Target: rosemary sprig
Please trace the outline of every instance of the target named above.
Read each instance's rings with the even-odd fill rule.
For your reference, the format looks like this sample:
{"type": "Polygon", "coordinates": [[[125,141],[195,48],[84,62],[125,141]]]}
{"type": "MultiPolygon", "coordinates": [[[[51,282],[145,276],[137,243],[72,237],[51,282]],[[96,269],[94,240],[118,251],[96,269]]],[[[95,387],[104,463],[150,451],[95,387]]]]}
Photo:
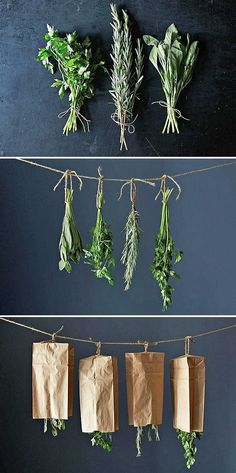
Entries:
{"type": "Polygon", "coordinates": [[[60,256],[59,269],[61,270],[65,269],[70,274],[72,267],[69,260],[79,263],[80,260],[83,254],[83,245],[81,237],[77,227],[73,210],[72,202],[73,202],[73,188],[65,188],[65,214],[63,219],[62,230],[59,245],[60,256]]]}
{"type": "Polygon", "coordinates": [[[115,111],[112,115],[112,119],[120,125],[120,149],[122,150],[124,145],[126,150],[128,149],[125,136],[126,129],[135,131],[133,123],[136,119],[134,116],[134,110],[135,102],[138,97],[137,94],[143,78],[143,49],[140,39],[137,40],[137,45],[133,52],[132,39],[128,15],[126,11],[122,10],[121,15],[119,16],[116,5],[111,3],[111,13],[113,21],[111,24],[113,31],[113,40],[111,58],[113,63],[113,67],[111,71],[111,90],[109,91],[112,96],[115,107],[115,111]]]}
{"type": "Polygon", "coordinates": [[[158,425],[156,425],[152,424],[144,427],[140,426],[137,427],[136,436],[136,441],[137,455],[135,456],[140,457],[142,454],[142,450],[141,446],[143,438],[145,431],[146,429],[147,433],[148,441],[152,441],[153,440],[152,433],[154,433],[154,437],[155,441],[160,441],[159,430],[158,425]]]}
{"type": "Polygon", "coordinates": [[[91,435],[91,440],[92,446],[98,446],[109,452],[113,451],[112,450],[112,433],[105,433],[97,431],[96,431],[89,435],[91,435]]]}
{"type": "Polygon", "coordinates": [[[162,211],[159,231],[156,237],[155,246],[155,252],[153,262],[151,269],[153,276],[158,283],[160,289],[163,302],[163,311],[167,310],[168,306],[172,303],[172,293],[174,289],[169,282],[170,277],[177,279],[181,277],[172,269],[173,259],[175,264],[181,261],[183,252],[178,250],[175,246],[174,240],[172,239],[170,231],[170,215],[168,202],[173,189],[165,188],[162,191],[163,200],[162,203],[162,211]]]}
{"type": "Polygon", "coordinates": [[[195,440],[198,439],[200,440],[202,434],[197,432],[192,432],[188,433],[178,429],[176,430],[177,434],[177,438],[181,440],[182,446],[184,450],[184,457],[186,461],[186,465],[189,470],[194,464],[196,460],[195,456],[197,451],[197,448],[195,444],[195,440]]]}
{"type": "Polygon", "coordinates": [[[125,243],[121,259],[122,264],[125,265],[125,271],[124,275],[125,285],[125,290],[128,290],[130,287],[133,275],[136,268],[139,247],[140,235],[141,231],[139,225],[139,215],[136,209],[134,204],[133,204],[126,223],[125,230],[125,243]]]}
{"type": "Polygon", "coordinates": [[[64,431],[66,426],[65,421],[66,420],[55,419],[51,418],[49,419],[44,419],[44,433],[46,433],[48,429],[48,421],[50,422],[51,428],[51,432],[54,437],[58,436],[58,431],[64,431]]]}
{"type": "Polygon", "coordinates": [[[169,133],[170,131],[179,133],[177,118],[182,117],[181,113],[175,109],[178,100],[181,93],[191,80],[192,78],[194,66],[195,65],[199,50],[197,41],[190,43],[190,37],[188,33],[186,46],[182,40],[175,25],[171,24],[166,31],[165,37],[163,41],[159,41],[152,36],[146,35],[143,38],[146,44],[152,47],[149,57],[150,61],[157,70],[161,78],[162,85],[166,100],[167,116],[165,124],[162,133],[169,133]]]}

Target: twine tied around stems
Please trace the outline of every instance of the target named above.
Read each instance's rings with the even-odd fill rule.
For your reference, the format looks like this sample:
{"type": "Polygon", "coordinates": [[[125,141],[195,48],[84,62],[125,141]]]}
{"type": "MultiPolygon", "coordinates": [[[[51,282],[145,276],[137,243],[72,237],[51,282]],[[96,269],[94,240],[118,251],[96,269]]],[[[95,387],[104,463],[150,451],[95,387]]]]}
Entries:
{"type": "Polygon", "coordinates": [[[149,185],[155,187],[155,182],[150,181],[146,179],[132,178],[128,180],[123,184],[122,184],[119,195],[118,200],[120,200],[123,194],[123,190],[126,185],[130,185],[130,200],[132,204],[133,205],[134,205],[136,198],[137,191],[136,182],[141,182],[149,185]]]}
{"type": "Polygon", "coordinates": [[[191,120],[183,116],[180,110],[169,105],[167,102],[161,100],[159,101],[155,101],[151,103],[154,104],[158,104],[162,107],[169,109],[172,109],[175,113],[177,119],[181,118],[187,121],[189,121],[191,120]]]}
{"type": "Polygon", "coordinates": [[[129,134],[133,134],[135,132],[135,128],[134,124],[138,117],[138,115],[136,115],[134,119],[132,121],[126,122],[125,113],[123,117],[117,110],[111,114],[111,119],[117,124],[120,126],[120,150],[122,150],[124,144],[125,149],[128,150],[127,144],[125,138],[125,131],[128,131],[129,134]]]}
{"type": "Polygon", "coordinates": [[[63,111],[58,114],[58,118],[62,118],[73,111],[75,111],[76,116],[79,120],[82,125],[84,133],[85,131],[89,132],[90,130],[89,123],[91,122],[85,116],[81,114],[80,110],[78,108],[76,109],[71,106],[67,109],[68,110],[63,111]]]}
{"type": "Polygon", "coordinates": [[[184,345],[185,355],[189,355],[190,353],[190,342],[195,342],[195,341],[192,336],[186,336],[184,339],[184,345]]]}
{"type": "Polygon", "coordinates": [[[177,193],[176,200],[178,200],[180,196],[181,192],[182,191],[180,186],[174,178],[168,175],[164,174],[161,178],[161,182],[159,190],[156,196],[155,195],[155,200],[157,200],[161,193],[164,195],[166,188],[166,180],[168,179],[170,180],[176,185],[177,189],[177,193]]]}
{"type": "Polygon", "coordinates": [[[96,205],[97,209],[101,209],[103,204],[103,181],[104,177],[102,174],[102,168],[100,165],[98,168],[98,176],[99,174],[98,181],[98,185],[96,197],[96,205]]]}
{"type": "Polygon", "coordinates": [[[65,187],[64,185],[65,193],[65,204],[66,202],[66,191],[68,187],[68,177],[70,180],[70,188],[73,189],[73,187],[72,178],[75,177],[79,180],[80,185],[79,186],[80,191],[81,191],[83,184],[83,182],[81,178],[76,172],[77,171],[66,170],[61,177],[54,187],[53,190],[54,192],[64,179],[65,181],[65,187]]]}

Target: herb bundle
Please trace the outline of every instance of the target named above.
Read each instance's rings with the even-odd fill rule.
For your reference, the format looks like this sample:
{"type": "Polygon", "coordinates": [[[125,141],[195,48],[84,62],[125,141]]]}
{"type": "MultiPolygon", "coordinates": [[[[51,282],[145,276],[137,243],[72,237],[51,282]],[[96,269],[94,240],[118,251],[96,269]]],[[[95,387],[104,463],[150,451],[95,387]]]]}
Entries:
{"type": "Polygon", "coordinates": [[[170,231],[170,215],[168,202],[173,189],[166,188],[165,185],[161,191],[163,199],[162,204],[162,211],[159,231],[156,237],[155,246],[155,252],[153,262],[151,269],[153,275],[159,286],[163,303],[163,311],[167,310],[169,305],[172,303],[172,293],[174,289],[169,282],[170,277],[177,279],[181,277],[172,269],[173,260],[175,264],[181,261],[183,252],[178,250],[175,246],[174,240],[172,239],[170,231]]]}
{"type": "Polygon", "coordinates": [[[73,200],[73,191],[72,187],[68,188],[66,183],[65,192],[65,212],[63,220],[62,229],[59,245],[60,256],[59,269],[61,270],[65,269],[70,274],[72,267],[69,260],[79,263],[80,260],[83,254],[83,245],[81,237],[77,227],[72,204],[73,200]]]}
{"type": "Polygon", "coordinates": [[[197,450],[197,448],[195,444],[195,440],[197,439],[201,440],[201,434],[197,432],[189,432],[191,433],[180,431],[182,430],[176,429],[177,434],[177,438],[181,440],[182,446],[184,450],[184,457],[186,461],[186,465],[189,470],[194,464],[196,460],[195,457],[197,450]]]}
{"type": "Polygon", "coordinates": [[[91,46],[91,41],[87,36],[83,42],[79,42],[76,32],[66,35],[66,37],[61,37],[58,31],[53,26],[47,25],[48,31],[44,37],[47,42],[46,47],[39,49],[37,60],[42,62],[45,68],[53,74],[56,66],[61,74],[60,79],[56,79],[52,86],[53,87],[59,88],[58,96],[62,99],[67,91],[69,91],[69,101],[70,105],[67,111],[58,114],[60,118],[69,113],[69,116],[62,132],[67,135],[70,131],[75,132],[78,128],[77,120],[85,131],[89,131],[89,121],[82,115],[81,110],[85,100],[91,98],[94,94],[94,80],[96,72],[99,67],[103,67],[104,63],[99,50],[93,52],[91,46]]]}
{"type": "Polygon", "coordinates": [[[154,432],[154,437],[155,441],[160,441],[158,425],[149,425],[145,427],[138,426],[137,428],[136,439],[137,457],[140,457],[142,454],[142,450],[141,446],[145,429],[147,430],[148,441],[152,441],[153,439],[152,435],[154,432]]]}
{"type": "Polygon", "coordinates": [[[125,243],[121,259],[122,264],[125,265],[125,271],[124,275],[125,285],[125,290],[128,290],[130,287],[134,271],[135,272],[138,255],[140,237],[139,216],[133,201],[132,207],[127,220],[125,228],[125,243]]]}
{"type": "Polygon", "coordinates": [[[112,89],[109,91],[112,96],[115,107],[115,112],[110,116],[120,127],[120,149],[122,150],[124,145],[126,150],[128,149],[125,136],[125,132],[127,129],[129,133],[133,133],[135,129],[133,124],[138,116],[134,117],[134,108],[136,99],[138,98],[137,93],[143,78],[143,53],[140,39],[137,40],[135,51],[133,51],[132,42],[132,38],[128,15],[126,11],[122,10],[121,16],[119,16],[116,5],[111,3],[111,13],[113,21],[111,25],[113,29],[113,40],[111,58],[113,62],[113,67],[111,71],[111,85],[112,89]]]}
{"type": "Polygon", "coordinates": [[[102,432],[96,431],[91,434],[91,440],[92,446],[98,446],[109,452],[113,451],[112,450],[112,433],[106,433],[102,432]]]}
{"type": "Polygon", "coordinates": [[[100,177],[99,181],[97,197],[97,216],[96,223],[95,227],[91,229],[92,237],[92,242],[91,246],[89,250],[84,249],[85,259],[85,263],[89,264],[93,267],[92,271],[96,274],[97,278],[105,278],[111,286],[115,285],[109,268],[115,266],[115,261],[112,255],[113,246],[112,241],[112,233],[109,228],[105,220],[102,212],[102,208],[104,203],[104,199],[102,187],[102,180],[100,177]]]}
{"type": "Polygon", "coordinates": [[[44,419],[44,433],[46,433],[48,429],[48,421],[50,422],[51,428],[51,432],[54,437],[58,436],[58,431],[64,431],[65,429],[65,420],[55,419],[49,418],[51,419],[44,419]]]}
{"type": "Polygon", "coordinates": [[[165,37],[163,41],[159,41],[152,36],[146,35],[143,38],[146,44],[152,47],[149,57],[151,62],[157,70],[161,78],[162,85],[166,100],[166,102],[158,102],[167,108],[167,118],[162,133],[169,133],[170,131],[179,133],[177,118],[183,117],[180,111],[175,108],[180,95],[183,90],[188,84],[192,78],[194,66],[199,52],[198,41],[190,42],[190,37],[188,33],[186,46],[182,41],[175,24],[171,24],[166,31],[165,37]]]}

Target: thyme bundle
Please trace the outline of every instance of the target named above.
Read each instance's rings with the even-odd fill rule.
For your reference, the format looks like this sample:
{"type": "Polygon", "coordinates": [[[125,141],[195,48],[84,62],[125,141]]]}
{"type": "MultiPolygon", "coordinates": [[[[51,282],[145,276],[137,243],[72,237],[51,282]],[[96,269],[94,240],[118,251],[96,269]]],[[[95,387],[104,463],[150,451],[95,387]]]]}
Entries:
{"type": "Polygon", "coordinates": [[[189,432],[191,433],[180,431],[182,430],[176,429],[177,434],[177,438],[181,440],[181,443],[184,450],[184,457],[186,461],[186,465],[189,470],[194,464],[196,460],[195,457],[197,450],[197,448],[195,444],[195,440],[198,439],[200,440],[202,434],[197,432],[189,432]]]}
{"type": "Polygon", "coordinates": [[[152,36],[146,35],[143,38],[146,44],[152,47],[149,57],[150,61],[157,70],[161,78],[162,85],[166,100],[166,102],[155,102],[166,107],[167,109],[167,116],[165,124],[161,133],[170,132],[170,131],[179,133],[177,118],[183,117],[180,111],[175,108],[180,95],[183,90],[188,84],[192,78],[194,66],[195,65],[199,50],[197,41],[190,43],[190,37],[188,33],[186,46],[182,40],[175,25],[171,24],[166,31],[166,33],[163,41],[159,41],[152,36]]]}
{"type": "Polygon", "coordinates": [[[174,289],[169,282],[170,277],[180,280],[180,276],[174,271],[172,266],[182,260],[183,252],[176,248],[170,232],[170,215],[168,202],[173,189],[165,188],[165,180],[163,186],[161,189],[163,199],[162,204],[162,210],[160,226],[155,243],[155,252],[151,270],[154,278],[157,282],[159,286],[163,303],[163,311],[167,310],[169,305],[172,303],[172,293],[174,289]]]}
{"type": "Polygon", "coordinates": [[[61,118],[69,113],[69,116],[62,132],[67,135],[70,131],[74,132],[78,130],[78,121],[82,127],[83,131],[89,131],[89,120],[81,113],[81,109],[86,99],[90,99],[94,94],[94,80],[97,69],[104,66],[104,62],[101,57],[100,50],[92,51],[91,40],[87,37],[81,42],[78,41],[77,33],[67,34],[66,37],[61,37],[58,31],[53,26],[47,25],[48,31],[44,37],[47,42],[46,47],[39,49],[37,60],[42,62],[45,68],[53,74],[56,66],[61,74],[60,79],[56,79],[52,85],[52,87],[60,88],[58,94],[61,99],[64,97],[66,91],[69,91],[69,109],[59,114],[59,118],[61,118]]]}
{"type": "Polygon", "coordinates": [[[142,454],[142,450],[141,446],[143,438],[143,436],[145,432],[145,430],[147,431],[147,435],[148,439],[149,442],[153,440],[153,438],[152,434],[154,434],[154,437],[155,441],[160,441],[158,424],[157,426],[153,424],[144,427],[140,426],[137,427],[136,438],[137,457],[140,457],[142,454]]]}
{"type": "Polygon", "coordinates": [[[58,436],[58,431],[64,431],[66,426],[65,424],[65,420],[57,419],[49,418],[51,419],[44,419],[44,433],[46,433],[48,429],[48,422],[50,423],[51,427],[51,432],[54,437],[58,436]]]}
{"type": "Polygon", "coordinates": [[[129,213],[125,228],[125,243],[121,259],[122,264],[125,265],[125,271],[124,275],[125,285],[125,290],[129,289],[131,284],[134,272],[136,268],[139,246],[140,239],[140,235],[141,231],[139,225],[139,215],[135,207],[135,202],[132,202],[131,212],[129,213]]]}
{"type": "Polygon", "coordinates": [[[113,451],[112,450],[112,433],[109,433],[96,431],[89,435],[91,435],[91,440],[92,446],[98,446],[109,452],[113,451]]]}
{"type": "Polygon", "coordinates": [[[113,21],[111,24],[113,31],[113,40],[111,58],[113,63],[113,67],[111,71],[111,90],[109,91],[113,99],[115,110],[111,117],[120,127],[120,150],[124,149],[128,149],[125,136],[126,129],[132,134],[135,130],[134,125],[137,115],[134,118],[134,110],[135,102],[138,97],[137,94],[143,78],[143,47],[139,38],[134,52],[133,50],[132,39],[128,15],[126,11],[122,10],[121,15],[119,16],[116,5],[111,3],[111,13],[113,21]]]}

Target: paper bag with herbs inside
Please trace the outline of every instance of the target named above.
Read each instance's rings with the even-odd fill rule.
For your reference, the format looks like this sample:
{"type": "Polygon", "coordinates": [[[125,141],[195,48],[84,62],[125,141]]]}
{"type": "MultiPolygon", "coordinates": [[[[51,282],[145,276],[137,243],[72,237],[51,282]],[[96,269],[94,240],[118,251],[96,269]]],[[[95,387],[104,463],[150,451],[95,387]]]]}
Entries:
{"type": "Polygon", "coordinates": [[[170,374],[171,390],[173,409],[173,427],[184,432],[203,432],[204,424],[204,411],[205,389],[205,360],[203,356],[184,355],[170,361],[170,374]]]}
{"type": "Polygon", "coordinates": [[[80,402],[81,420],[82,432],[91,433],[96,431],[106,433],[112,433],[119,429],[118,414],[118,377],[117,358],[110,356],[96,355],[80,360],[79,367],[79,378],[80,402]]]}
{"type": "Polygon", "coordinates": [[[156,352],[144,352],[140,353],[125,353],[126,367],[127,397],[128,409],[128,419],[129,425],[139,426],[154,425],[158,425],[162,424],[163,406],[164,372],[164,353],[156,352]]]}
{"type": "Polygon", "coordinates": [[[73,380],[74,358],[74,348],[70,345],[66,343],[46,342],[33,343],[32,356],[32,413],[33,419],[68,419],[69,416],[72,416],[73,400],[73,380]]]}

